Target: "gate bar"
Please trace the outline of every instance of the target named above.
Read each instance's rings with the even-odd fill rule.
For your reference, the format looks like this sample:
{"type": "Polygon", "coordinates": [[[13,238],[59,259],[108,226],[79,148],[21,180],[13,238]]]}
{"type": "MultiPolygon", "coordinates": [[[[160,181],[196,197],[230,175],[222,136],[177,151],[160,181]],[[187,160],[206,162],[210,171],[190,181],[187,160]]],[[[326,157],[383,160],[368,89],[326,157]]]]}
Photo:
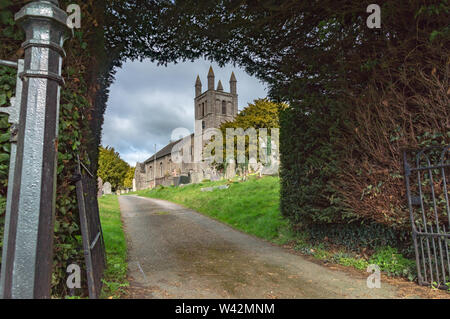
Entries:
{"type": "Polygon", "coordinates": [[[17,69],[18,67],[18,63],[11,61],[4,60],[0,59],[0,65],[10,67],[17,69]]]}

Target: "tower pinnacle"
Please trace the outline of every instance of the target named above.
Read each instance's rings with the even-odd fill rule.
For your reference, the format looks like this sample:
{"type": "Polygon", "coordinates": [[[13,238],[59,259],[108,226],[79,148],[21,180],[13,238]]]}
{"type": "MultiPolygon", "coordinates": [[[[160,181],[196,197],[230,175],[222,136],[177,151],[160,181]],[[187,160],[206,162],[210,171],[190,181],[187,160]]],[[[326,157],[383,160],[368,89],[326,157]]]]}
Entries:
{"type": "Polygon", "coordinates": [[[198,75],[196,80],[195,87],[195,95],[196,97],[200,95],[201,94],[202,86],[202,85],[199,75],[198,75]]]}
{"type": "Polygon", "coordinates": [[[223,91],[224,90],[223,87],[222,82],[219,80],[217,88],[217,91],[223,91]]]}
{"type": "Polygon", "coordinates": [[[230,83],[230,93],[235,94],[237,94],[237,82],[234,72],[232,72],[229,83],[230,83]]]}
{"type": "Polygon", "coordinates": [[[234,72],[233,71],[230,78],[230,82],[237,82],[234,72]]]}
{"type": "Polygon", "coordinates": [[[215,86],[215,77],[214,72],[212,67],[211,65],[208,74],[208,90],[214,90],[215,86]]]}

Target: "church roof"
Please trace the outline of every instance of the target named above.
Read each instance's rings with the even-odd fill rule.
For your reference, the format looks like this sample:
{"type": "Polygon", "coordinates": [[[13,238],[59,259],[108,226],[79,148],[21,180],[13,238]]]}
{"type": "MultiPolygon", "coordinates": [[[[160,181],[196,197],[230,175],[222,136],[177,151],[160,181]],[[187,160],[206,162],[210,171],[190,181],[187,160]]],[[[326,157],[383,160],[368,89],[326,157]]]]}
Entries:
{"type": "MultiPolygon", "coordinates": [[[[172,142],[171,142],[165,146],[160,150],[156,153],[156,160],[171,154],[173,147],[183,139],[179,139],[179,140],[172,142]]],[[[155,157],[155,155],[153,155],[147,159],[144,163],[148,163],[154,161],[155,157]]],[[[191,136],[195,135],[192,132],[191,136]]]]}

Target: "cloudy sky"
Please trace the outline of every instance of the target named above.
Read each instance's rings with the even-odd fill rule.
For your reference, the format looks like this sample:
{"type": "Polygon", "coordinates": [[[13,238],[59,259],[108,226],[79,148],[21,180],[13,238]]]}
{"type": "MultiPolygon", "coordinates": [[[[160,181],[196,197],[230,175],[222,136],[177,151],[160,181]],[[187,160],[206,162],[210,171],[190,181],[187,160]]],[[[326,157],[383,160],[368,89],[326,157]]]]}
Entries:
{"type": "MultiPolygon", "coordinates": [[[[173,64],[163,67],[147,61],[141,62],[136,61],[125,63],[122,69],[117,72],[115,82],[112,86],[105,116],[102,135],[102,146],[113,146],[125,161],[134,166],[136,162],[142,162],[151,156],[154,152],[154,143],[158,150],[165,146],[169,141],[173,130],[177,128],[186,128],[193,133],[194,121],[194,87],[196,76],[199,75],[203,85],[203,92],[207,87],[207,74],[211,62],[199,60],[198,61],[173,64]]],[[[266,86],[257,79],[248,75],[241,69],[228,65],[224,68],[220,68],[213,63],[216,80],[216,88],[219,78],[222,82],[225,91],[229,91],[229,81],[232,70],[234,71],[238,82],[237,86],[239,98],[239,111],[254,99],[266,97],[267,93],[266,86]]]]}

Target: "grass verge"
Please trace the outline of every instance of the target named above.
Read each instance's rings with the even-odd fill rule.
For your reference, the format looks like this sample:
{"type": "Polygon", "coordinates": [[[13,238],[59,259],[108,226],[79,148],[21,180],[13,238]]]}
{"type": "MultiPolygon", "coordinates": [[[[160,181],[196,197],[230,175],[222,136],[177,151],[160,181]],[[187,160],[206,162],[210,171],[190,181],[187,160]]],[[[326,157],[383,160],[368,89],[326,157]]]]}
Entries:
{"type": "Polygon", "coordinates": [[[125,288],[129,286],[127,279],[127,246],[122,224],[118,198],[116,195],[107,195],[98,199],[100,215],[106,251],[107,265],[103,279],[103,287],[101,295],[101,298],[105,298],[114,299],[122,297],[126,292],[125,288]]]}

